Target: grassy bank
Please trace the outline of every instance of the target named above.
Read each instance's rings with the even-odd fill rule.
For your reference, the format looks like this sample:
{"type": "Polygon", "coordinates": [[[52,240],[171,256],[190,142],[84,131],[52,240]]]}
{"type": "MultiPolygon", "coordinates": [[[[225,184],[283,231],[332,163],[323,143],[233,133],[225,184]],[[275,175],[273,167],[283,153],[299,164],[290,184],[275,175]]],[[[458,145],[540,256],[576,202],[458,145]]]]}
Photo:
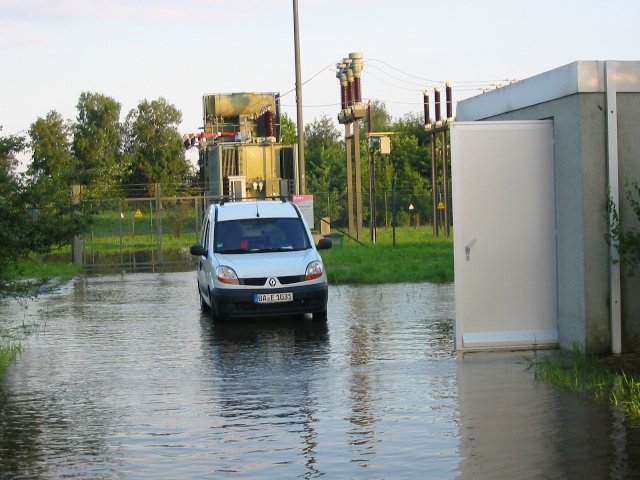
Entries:
{"type": "MultiPolygon", "coordinates": [[[[33,256],[14,265],[6,272],[6,280],[13,283],[8,284],[10,290],[0,292],[0,298],[13,297],[17,298],[32,297],[44,289],[52,288],[71,279],[80,272],[81,268],[70,263],[54,262],[44,262],[40,256],[33,256]]],[[[4,374],[5,370],[13,361],[20,350],[19,340],[23,335],[17,335],[14,329],[6,327],[4,323],[0,327],[0,377],[4,374]]]]}
{"type": "Polygon", "coordinates": [[[399,244],[394,248],[389,244],[381,243],[365,247],[353,242],[348,242],[342,247],[333,248],[322,252],[322,256],[327,270],[330,284],[379,284],[383,283],[422,282],[445,283],[453,281],[453,253],[451,241],[435,239],[424,243],[405,243],[399,244]]]}
{"type": "Polygon", "coordinates": [[[82,268],[69,262],[59,261],[48,261],[39,256],[34,256],[15,265],[9,273],[9,278],[15,280],[33,280],[40,283],[45,283],[57,278],[61,283],[69,280],[82,271],[82,268]]]}
{"type": "Polygon", "coordinates": [[[636,377],[628,374],[618,365],[610,359],[587,355],[578,349],[571,352],[559,351],[549,355],[540,360],[536,360],[533,364],[536,379],[543,382],[549,383],[563,389],[590,394],[599,401],[608,401],[613,407],[621,409],[630,422],[636,425],[640,425],[640,383],[636,377]]]}

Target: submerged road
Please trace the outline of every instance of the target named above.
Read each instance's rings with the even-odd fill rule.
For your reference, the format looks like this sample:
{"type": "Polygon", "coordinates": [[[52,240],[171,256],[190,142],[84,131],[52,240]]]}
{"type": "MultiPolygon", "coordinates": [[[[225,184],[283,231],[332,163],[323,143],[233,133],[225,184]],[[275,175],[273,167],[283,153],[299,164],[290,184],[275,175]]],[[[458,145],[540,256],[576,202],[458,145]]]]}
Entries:
{"type": "Polygon", "coordinates": [[[454,305],[453,285],[409,284],[362,287],[330,287],[329,321],[322,325],[307,319],[229,322],[216,326],[200,311],[193,272],[80,276],[53,294],[43,296],[26,307],[12,303],[0,306],[0,317],[13,326],[33,330],[0,386],[0,477],[5,478],[259,478],[444,479],[549,478],[635,478],[640,475],[640,435],[606,405],[535,382],[527,366],[533,352],[455,355],[452,350],[454,305]]]}

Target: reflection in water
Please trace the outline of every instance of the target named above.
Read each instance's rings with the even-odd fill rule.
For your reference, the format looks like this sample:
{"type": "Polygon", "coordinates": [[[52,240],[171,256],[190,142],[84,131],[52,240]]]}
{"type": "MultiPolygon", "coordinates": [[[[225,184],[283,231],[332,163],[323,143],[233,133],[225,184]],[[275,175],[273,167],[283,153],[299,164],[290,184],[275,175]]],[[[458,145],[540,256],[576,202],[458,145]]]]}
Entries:
{"type": "Polygon", "coordinates": [[[451,335],[445,337],[432,335],[439,326],[452,323],[453,300],[451,286],[417,285],[402,284],[373,287],[339,287],[332,294],[339,297],[338,308],[331,310],[331,314],[346,319],[346,341],[342,356],[350,374],[345,380],[349,427],[347,434],[352,461],[360,470],[376,477],[413,478],[431,475],[450,479],[456,464],[455,458],[434,452],[444,446],[448,453],[456,449],[456,427],[453,418],[441,414],[452,409],[455,396],[451,392],[454,377],[451,335]],[[379,470],[381,459],[386,459],[388,469],[379,470]],[[439,422],[437,429],[431,426],[439,422]]]}
{"type": "Polygon", "coordinates": [[[10,478],[383,478],[550,478],[636,478],[640,470],[638,429],[630,429],[604,405],[534,382],[521,359],[524,354],[468,354],[458,357],[452,353],[453,285],[390,285],[371,287],[330,287],[329,322],[321,325],[307,318],[242,321],[213,325],[199,309],[193,272],[82,276],[53,295],[43,296],[26,311],[13,304],[0,306],[4,321],[39,325],[39,331],[25,342],[23,351],[0,385],[0,476],[10,478]]]}
{"type": "Polygon", "coordinates": [[[460,465],[461,479],[528,478],[569,479],[614,479],[637,478],[640,474],[638,462],[640,455],[640,429],[626,429],[618,413],[610,409],[606,403],[598,403],[582,395],[559,390],[549,385],[532,382],[526,370],[533,353],[502,353],[475,353],[461,355],[458,364],[458,393],[460,409],[461,460],[460,465]]]}
{"type": "MultiPolygon", "coordinates": [[[[212,371],[217,373],[210,378],[216,386],[216,395],[211,400],[220,406],[219,416],[224,420],[221,426],[221,442],[257,442],[264,447],[251,450],[252,463],[265,465],[296,456],[304,457],[305,476],[315,476],[316,471],[317,423],[318,398],[313,385],[313,373],[325,370],[328,359],[328,326],[324,323],[314,322],[310,319],[280,319],[253,321],[249,320],[211,325],[207,317],[202,320],[203,348],[211,362],[212,371]]],[[[237,471],[239,464],[246,468],[245,452],[239,449],[238,454],[217,459],[217,469],[221,472],[237,471]]]]}

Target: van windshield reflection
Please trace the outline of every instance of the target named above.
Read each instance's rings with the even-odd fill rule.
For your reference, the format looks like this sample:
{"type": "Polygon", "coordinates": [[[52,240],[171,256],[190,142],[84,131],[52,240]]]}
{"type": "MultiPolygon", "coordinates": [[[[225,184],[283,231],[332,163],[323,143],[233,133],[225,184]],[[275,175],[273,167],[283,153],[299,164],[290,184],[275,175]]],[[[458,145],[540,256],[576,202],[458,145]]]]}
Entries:
{"type": "Polygon", "coordinates": [[[311,245],[305,231],[304,225],[299,218],[257,218],[216,222],[214,237],[214,253],[233,254],[294,251],[309,249],[311,245]]]}

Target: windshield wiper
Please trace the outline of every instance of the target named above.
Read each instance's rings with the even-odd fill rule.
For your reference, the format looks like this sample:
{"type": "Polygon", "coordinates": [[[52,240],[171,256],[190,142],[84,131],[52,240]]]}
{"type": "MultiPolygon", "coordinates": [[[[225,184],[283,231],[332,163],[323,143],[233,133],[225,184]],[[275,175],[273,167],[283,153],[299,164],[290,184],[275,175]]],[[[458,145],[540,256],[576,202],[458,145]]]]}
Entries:
{"type": "Polygon", "coordinates": [[[250,253],[250,251],[246,249],[237,248],[235,249],[226,249],[218,250],[214,253],[223,254],[241,254],[250,253]]]}
{"type": "Polygon", "coordinates": [[[251,254],[252,253],[259,253],[280,252],[287,252],[299,250],[299,249],[294,248],[291,246],[281,246],[279,247],[266,247],[250,249],[251,254]]]}

